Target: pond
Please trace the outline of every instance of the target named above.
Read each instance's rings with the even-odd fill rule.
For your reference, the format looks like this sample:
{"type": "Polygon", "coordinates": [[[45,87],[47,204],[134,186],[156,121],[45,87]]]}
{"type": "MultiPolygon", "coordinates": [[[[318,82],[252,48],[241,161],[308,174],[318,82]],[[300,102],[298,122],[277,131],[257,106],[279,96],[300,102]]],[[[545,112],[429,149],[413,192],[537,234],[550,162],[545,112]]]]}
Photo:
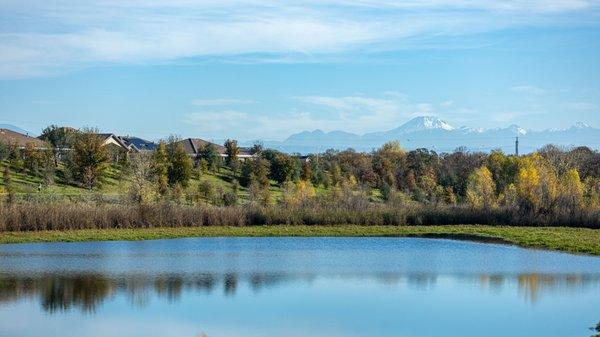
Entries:
{"type": "Polygon", "coordinates": [[[198,238],[128,242],[101,242],[0,245],[0,336],[112,336],[243,337],[266,336],[392,336],[425,337],[435,336],[590,337],[589,327],[600,321],[600,258],[521,248],[505,245],[434,239],[404,238],[281,238],[198,238]]]}

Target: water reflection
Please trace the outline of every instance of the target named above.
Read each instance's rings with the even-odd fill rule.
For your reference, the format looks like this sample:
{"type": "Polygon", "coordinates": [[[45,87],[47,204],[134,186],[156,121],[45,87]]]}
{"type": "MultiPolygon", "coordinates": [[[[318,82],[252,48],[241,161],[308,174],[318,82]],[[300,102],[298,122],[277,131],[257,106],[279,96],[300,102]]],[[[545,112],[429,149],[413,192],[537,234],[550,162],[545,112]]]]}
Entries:
{"type": "MultiPolygon", "coordinates": [[[[225,296],[235,296],[238,288],[242,285],[247,286],[255,292],[264,291],[276,286],[288,283],[309,283],[319,277],[334,278],[348,278],[375,282],[392,287],[404,285],[419,290],[435,289],[439,275],[421,273],[404,275],[391,273],[378,275],[331,275],[268,273],[238,274],[234,273],[216,274],[207,273],[184,275],[179,274],[161,275],[133,275],[119,276],[86,273],[62,275],[56,274],[34,275],[20,275],[0,274],[0,305],[29,298],[37,300],[44,311],[50,313],[73,310],[92,313],[107,300],[115,296],[125,296],[133,307],[143,307],[149,305],[149,297],[156,296],[172,303],[180,301],[184,292],[193,292],[210,294],[220,289],[225,296]]],[[[518,295],[533,304],[541,300],[544,294],[585,290],[591,287],[600,288],[600,275],[550,274],[541,274],[533,273],[512,275],[493,274],[467,275],[444,275],[461,285],[474,284],[483,290],[494,293],[501,292],[507,284],[516,289],[518,295]]]]}

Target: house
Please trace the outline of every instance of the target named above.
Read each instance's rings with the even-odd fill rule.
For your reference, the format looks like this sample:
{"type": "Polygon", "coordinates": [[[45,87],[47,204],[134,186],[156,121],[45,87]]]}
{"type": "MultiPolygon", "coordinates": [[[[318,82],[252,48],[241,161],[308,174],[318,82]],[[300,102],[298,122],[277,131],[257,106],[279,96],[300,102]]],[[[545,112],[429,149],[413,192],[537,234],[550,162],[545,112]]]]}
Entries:
{"type": "Polygon", "coordinates": [[[136,137],[124,136],[126,137],[119,137],[126,143],[132,145],[140,151],[153,151],[157,148],[158,144],[136,137]]]}
{"type": "Polygon", "coordinates": [[[128,142],[124,139],[111,133],[101,133],[97,135],[103,139],[103,145],[116,149],[125,151],[126,152],[139,152],[139,149],[133,144],[128,142]]]}
{"type": "Polygon", "coordinates": [[[295,156],[302,164],[306,163],[310,163],[311,161],[311,157],[307,155],[299,155],[295,156]]]}
{"type": "MultiPolygon", "coordinates": [[[[227,158],[226,148],[224,146],[213,143],[202,139],[196,138],[187,138],[177,142],[181,144],[185,151],[190,157],[195,158],[199,155],[202,150],[206,145],[211,144],[219,154],[222,159],[227,158]]],[[[240,151],[237,157],[239,160],[244,161],[255,157],[250,151],[250,149],[244,148],[240,148],[240,151]]]]}
{"type": "Polygon", "coordinates": [[[32,137],[28,135],[17,132],[7,129],[0,129],[0,143],[3,143],[7,145],[14,145],[23,150],[28,144],[32,144],[36,149],[48,149],[49,145],[45,142],[37,138],[32,137]]]}
{"type": "Polygon", "coordinates": [[[111,133],[102,133],[97,136],[101,137],[104,146],[107,147],[108,151],[113,162],[118,162],[122,159],[127,158],[127,154],[133,152],[140,152],[135,145],[127,142],[119,136],[115,135],[111,133]]]}

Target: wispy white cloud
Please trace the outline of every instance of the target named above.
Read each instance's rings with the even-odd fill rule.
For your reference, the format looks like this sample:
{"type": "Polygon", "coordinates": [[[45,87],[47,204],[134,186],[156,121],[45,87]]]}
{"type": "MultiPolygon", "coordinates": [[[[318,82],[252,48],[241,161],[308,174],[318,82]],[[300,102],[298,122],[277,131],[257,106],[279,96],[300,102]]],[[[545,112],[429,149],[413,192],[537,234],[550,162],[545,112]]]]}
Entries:
{"type": "Polygon", "coordinates": [[[380,95],[369,96],[361,95],[333,96],[308,96],[290,97],[296,107],[288,111],[279,113],[253,112],[246,110],[211,110],[207,104],[206,110],[192,112],[185,115],[183,122],[191,126],[199,133],[207,137],[218,138],[224,134],[235,133],[235,137],[245,140],[261,138],[266,139],[283,139],[292,133],[307,130],[321,129],[327,131],[340,130],[362,134],[363,133],[388,130],[396,127],[413,117],[425,115],[431,115],[443,117],[456,112],[443,108],[436,109],[434,105],[427,103],[413,103],[406,95],[396,92],[386,92],[380,95]]]}
{"type": "Polygon", "coordinates": [[[515,86],[510,88],[510,90],[515,92],[528,94],[535,95],[541,95],[546,94],[547,90],[536,86],[528,85],[522,85],[518,86],[515,86]]]}
{"type": "Polygon", "coordinates": [[[562,18],[562,24],[580,24],[582,18],[562,15],[573,11],[588,12],[599,8],[596,0],[519,0],[505,1],[429,0],[395,1],[361,0],[354,1],[334,0],[306,0],[284,5],[277,1],[243,1],[179,0],[164,2],[142,0],[125,2],[113,0],[93,0],[87,1],[63,0],[50,2],[38,0],[25,1],[7,0],[0,4],[0,20],[10,20],[11,24],[0,25],[0,78],[36,76],[99,64],[139,64],[169,62],[185,59],[212,57],[220,59],[238,57],[250,62],[265,60],[296,60],[303,57],[310,58],[366,49],[370,51],[408,48],[418,40],[421,45],[430,38],[478,33],[525,25],[552,25],[556,17],[562,18]]]}
{"type": "Polygon", "coordinates": [[[234,105],[238,105],[251,104],[258,103],[254,100],[240,99],[195,99],[191,101],[191,105],[198,106],[217,106],[234,105]]]}
{"type": "Polygon", "coordinates": [[[525,116],[543,115],[547,114],[547,111],[541,110],[515,110],[511,111],[504,111],[490,114],[491,120],[495,122],[502,123],[516,122],[520,118],[527,117],[525,116]]]}
{"type": "Polygon", "coordinates": [[[563,104],[564,108],[568,110],[584,111],[589,110],[595,110],[599,108],[596,104],[588,102],[568,102],[563,104]]]}

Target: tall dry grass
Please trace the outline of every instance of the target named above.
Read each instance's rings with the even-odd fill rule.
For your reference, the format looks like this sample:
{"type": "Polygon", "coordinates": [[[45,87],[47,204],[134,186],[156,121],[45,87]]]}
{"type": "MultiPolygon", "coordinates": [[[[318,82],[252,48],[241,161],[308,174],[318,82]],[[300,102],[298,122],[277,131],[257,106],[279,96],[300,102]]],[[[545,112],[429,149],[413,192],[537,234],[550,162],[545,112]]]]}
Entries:
{"type": "Polygon", "coordinates": [[[183,205],[167,202],[137,205],[131,204],[58,202],[54,203],[24,202],[0,205],[0,231],[25,231],[114,228],[174,227],[197,226],[241,226],[264,225],[339,225],[344,224],[367,225],[442,225],[475,224],[524,226],[562,226],[600,228],[600,210],[587,210],[566,214],[532,214],[504,208],[479,209],[464,205],[426,205],[414,203],[406,204],[367,203],[358,205],[314,200],[296,205],[281,204],[268,206],[250,205],[221,207],[205,205],[183,205]]]}

